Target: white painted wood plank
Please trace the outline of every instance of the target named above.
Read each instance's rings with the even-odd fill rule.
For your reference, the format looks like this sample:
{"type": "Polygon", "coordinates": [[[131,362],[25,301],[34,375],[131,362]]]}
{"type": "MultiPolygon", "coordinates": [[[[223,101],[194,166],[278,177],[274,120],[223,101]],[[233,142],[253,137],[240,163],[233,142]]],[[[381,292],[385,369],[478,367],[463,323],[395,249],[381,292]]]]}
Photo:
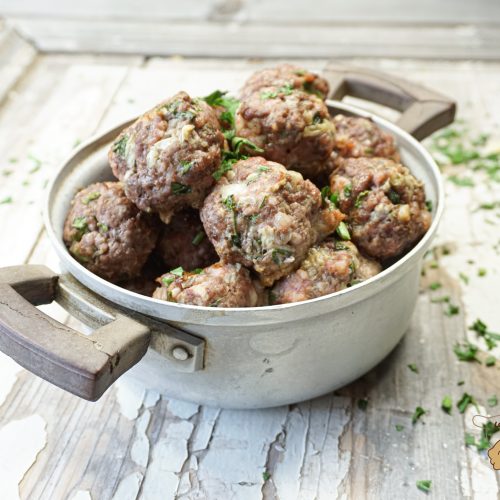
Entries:
{"type": "Polygon", "coordinates": [[[326,25],[281,25],[270,20],[267,24],[180,22],[174,23],[126,21],[118,22],[97,19],[90,22],[83,20],[34,17],[15,17],[9,20],[22,34],[33,40],[38,48],[45,51],[90,52],[101,52],[129,54],[202,56],[215,57],[249,57],[286,58],[306,57],[322,58],[337,57],[395,57],[468,59],[472,58],[497,59],[500,47],[500,31],[497,25],[418,26],[414,25],[402,26],[354,25],[345,23],[326,25]]]}

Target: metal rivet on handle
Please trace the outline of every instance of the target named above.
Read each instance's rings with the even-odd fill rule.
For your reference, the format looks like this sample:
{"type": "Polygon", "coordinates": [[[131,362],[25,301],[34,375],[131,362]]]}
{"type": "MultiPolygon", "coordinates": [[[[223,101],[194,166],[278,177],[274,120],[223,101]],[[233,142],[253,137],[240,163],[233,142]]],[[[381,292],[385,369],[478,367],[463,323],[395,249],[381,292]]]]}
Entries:
{"type": "Polygon", "coordinates": [[[183,347],[181,346],[175,346],[172,350],[172,355],[176,360],[181,361],[186,361],[190,356],[189,352],[183,347]]]}

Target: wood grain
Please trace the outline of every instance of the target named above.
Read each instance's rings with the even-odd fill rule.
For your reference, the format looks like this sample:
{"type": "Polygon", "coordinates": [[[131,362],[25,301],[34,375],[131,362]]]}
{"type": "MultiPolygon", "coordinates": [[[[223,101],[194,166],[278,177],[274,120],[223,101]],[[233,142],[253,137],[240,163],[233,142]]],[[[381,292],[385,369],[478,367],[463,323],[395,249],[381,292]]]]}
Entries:
{"type": "MultiPolygon", "coordinates": [[[[0,407],[0,430],[13,421],[37,415],[46,423],[47,442],[20,483],[20,497],[28,500],[82,498],[97,500],[118,499],[252,499],[425,498],[416,488],[416,480],[432,479],[432,491],[426,498],[497,498],[500,479],[476,450],[464,446],[464,431],[470,431],[471,409],[463,415],[454,407],[450,416],[439,408],[444,395],[450,395],[455,405],[465,391],[474,395],[483,411],[489,411],[485,400],[495,393],[500,396],[499,369],[457,361],[451,346],[467,336],[476,341],[466,327],[477,317],[482,317],[493,331],[500,331],[500,320],[497,313],[499,258],[492,245],[498,240],[498,226],[485,223],[483,214],[470,211],[483,199],[500,199],[498,187],[459,188],[447,181],[448,206],[436,246],[449,248],[452,252],[439,258],[439,268],[427,270],[409,332],[392,354],[372,372],[334,394],[289,407],[252,411],[220,410],[173,400],[146,390],[125,377],[96,404],[79,400],[21,370],[0,407]],[[460,314],[447,318],[441,305],[430,301],[441,293],[460,306],[460,314]],[[416,405],[429,411],[415,426],[411,421],[416,405]],[[428,284],[439,280],[444,288],[430,293],[428,284]],[[489,269],[486,278],[476,277],[478,265],[489,269]],[[468,286],[457,275],[465,269],[471,278],[468,286]],[[366,410],[359,408],[358,400],[367,398],[366,410]],[[408,369],[407,364],[416,363],[419,374],[408,369]]],[[[15,203],[0,206],[0,266],[27,261],[57,267],[57,261],[43,232],[37,203],[43,196],[42,179],[54,173],[58,163],[76,141],[142,110],[181,87],[202,95],[217,87],[235,88],[257,64],[243,61],[153,59],[148,61],[84,56],[38,56],[14,85],[15,96],[8,97],[0,109],[0,165],[15,171],[0,181],[0,197],[12,195],[15,203]],[[33,175],[28,173],[36,164],[26,156],[31,150],[43,164],[33,175]],[[9,164],[12,154],[19,158],[18,163],[9,164]],[[21,185],[26,178],[34,181],[28,186],[21,185]]],[[[422,82],[459,100],[459,115],[478,130],[492,131],[500,146],[500,64],[370,60],[364,64],[422,82]]],[[[52,306],[46,310],[59,319],[65,319],[65,313],[52,306]]],[[[0,450],[1,457],[16,451],[0,450]]]]}

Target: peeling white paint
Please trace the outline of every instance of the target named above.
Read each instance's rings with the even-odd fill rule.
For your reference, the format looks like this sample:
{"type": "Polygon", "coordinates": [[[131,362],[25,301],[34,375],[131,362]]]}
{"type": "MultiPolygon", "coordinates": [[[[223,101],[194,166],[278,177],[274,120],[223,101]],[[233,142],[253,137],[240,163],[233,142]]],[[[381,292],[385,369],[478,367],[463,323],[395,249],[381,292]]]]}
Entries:
{"type": "Polygon", "coordinates": [[[127,419],[132,420],[137,418],[146,394],[146,390],[143,384],[125,376],[119,379],[114,385],[116,388],[116,399],[120,406],[120,411],[127,419]]]}
{"type": "Polygon", "coordinates": [[[47,440],[46,429],[46,422],[38,415],[32,415],[23,419],[11,421],[0,429],[0,474],[1,498],[7,500],[15,500],[19,499],[19,484],[26,473],[35,462],[39,452],[45,447],[47,440]]]}
{"type": "Polygon", "coordinates": [[[151,408],[155,406],[159,400],[160,398],[160,393],[154,390],[148,390],[144,399],[144,403],[143,403],[145,408],[151,408]]]}
{"type": "Polygon", "coordinates": [[[136,500],[144,477],[142,473],[136,471],[122,479],[115,492],[111,500],[136,500]]]}
{"type": "Polygon", "coordinates": [[[161,500],[174,498],[179,485],[179,474],[188,456],[188,449],[187,444],[193,430],[193,424],[185,421],[171,422],[166,431],[166,436],[159,441],[154,447],[152,453],[152,459],[146,473],[142,493],[140,498],[146,500],[161,500]]]}
{"type": "Polygon", "coordinates": [[[13,387],[17,379],[18,373],[23,370],[20,366],[9,357],[2,353],[0,353],[0,407],[2,406],[13,387]]]}
{"type": "Polygon", "coordinates": [[[92,500],[92,497],[89,491],[87,490],[78,490],[71,496],[70,500],[92,500]]]}
{"type": "Polygon", "coordinates": [[[191,418],[194,415],[199,411],[199,405],[189,402],[173,399],[168,400],[168,410],[174,415],[180,418],[187,419],[191,418]]]}
{"type": "Polygon", "coordinates": [[[200,419],[193,436],[192,443],[192,451],[194,452],[206,449],[213,431],[215,425],[221,411],[221,409],[210,407],[202,407],[200,413],[200,419]]]}
{"type": "Polygon", "coordinates": [[[136,423],[136,437],[131,449],[131,459],[138,465],[144,467],[148,466],[150,445],[146,432],[151,418],[151,414],[149,410],[145,410],[136,423]]]}

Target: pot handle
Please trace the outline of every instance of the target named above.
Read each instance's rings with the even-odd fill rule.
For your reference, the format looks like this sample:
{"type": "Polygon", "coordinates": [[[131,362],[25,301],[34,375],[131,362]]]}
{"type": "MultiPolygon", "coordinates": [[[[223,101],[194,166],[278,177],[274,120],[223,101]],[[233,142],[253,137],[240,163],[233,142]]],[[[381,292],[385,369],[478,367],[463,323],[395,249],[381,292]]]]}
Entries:
{"type": "Polygon", "coordinates": [[[340,64],[333,61],[327,64],[322,76],[326,78],[330,85],[330,92],[328,98],[336,100],[340,100],[347,95],[375,102],[395,109],[402,112],[396,124],[420,141],[435,131],[453,122],[457,104],[448,98],[436,92],[414,83],[369,69],[363,69],[340,64]]]}
{"type": "Polygon", "coordinates": [[[96,299],[91,303],[73,293],[72,297],[98,327],[91,335],[85,335],[51,318],[35,307],[56,300],[61,290],[60,277],[47,267],[38,265],[24,265],[0,269],[0,350],[12,358],[27,370],[61,388],[87,400],[96,401],[109,388],[112,383],[141,359],[147,351],[151,335],[148,327],[115,311],[113,313],[96,299]]]}

